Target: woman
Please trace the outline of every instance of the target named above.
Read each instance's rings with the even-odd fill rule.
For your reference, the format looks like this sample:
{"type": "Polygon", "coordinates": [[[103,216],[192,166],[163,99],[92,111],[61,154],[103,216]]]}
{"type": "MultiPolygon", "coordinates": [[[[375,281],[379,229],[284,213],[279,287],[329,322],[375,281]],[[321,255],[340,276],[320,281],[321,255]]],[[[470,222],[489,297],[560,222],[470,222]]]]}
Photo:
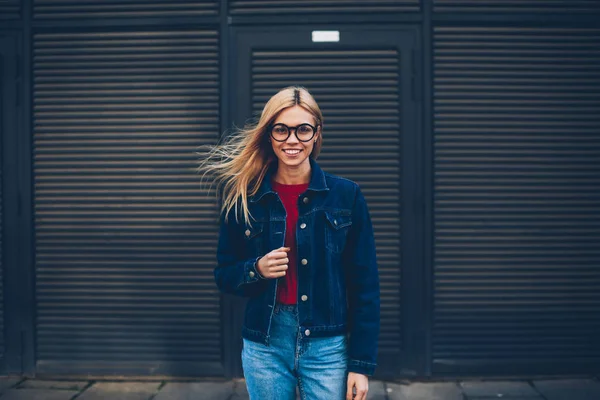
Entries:
{"type": "Polygon", "coordinates": [[[221,291],[248,298],[242,331],[243,342],[242,363],[250,400],[294,400],[297,386],[302,399],[366,399],[369,378],[375,371],[380,319],[379,283],[372,226],[365,200],[358,186],[354,182],[323,172],[315,161],[321,149],[323,118],[318,105],[306,89],[299,87],[288,87],[275,94],[266,104],[257,125],[248,127],[225,144],[214,147],[200,167],[202,171],[213,174],[222,191],[223,199],[217,257],[218,264],[214,271],[216,283],[221,291]]]}

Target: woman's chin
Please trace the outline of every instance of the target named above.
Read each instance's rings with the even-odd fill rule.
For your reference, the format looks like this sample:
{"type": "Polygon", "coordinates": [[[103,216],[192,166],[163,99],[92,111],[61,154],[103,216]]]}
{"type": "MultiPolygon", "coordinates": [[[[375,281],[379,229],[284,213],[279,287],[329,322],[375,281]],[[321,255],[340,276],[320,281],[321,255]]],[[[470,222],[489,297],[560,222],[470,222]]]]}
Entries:
{"type": "Polygon", "coordinates": [[[304,152],[301,152],[295,155],[289,155],[284,153],[280,155],[279,159],[279,163],[287,166],[292,167],[298,166],[308,161],[308,160],[307,156],[306,158],[304,152]]]}

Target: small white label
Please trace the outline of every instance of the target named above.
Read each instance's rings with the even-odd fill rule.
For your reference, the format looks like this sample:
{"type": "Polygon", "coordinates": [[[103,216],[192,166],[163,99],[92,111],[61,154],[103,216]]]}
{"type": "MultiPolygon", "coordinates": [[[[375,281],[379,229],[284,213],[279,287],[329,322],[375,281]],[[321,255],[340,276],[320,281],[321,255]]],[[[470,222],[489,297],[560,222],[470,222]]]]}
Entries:
{"type": "Polygon", "coordinates": [[[340,38],[340,36],[339,31],[312,31],[312,41],[315,42],[339,42],[340,38]]]}

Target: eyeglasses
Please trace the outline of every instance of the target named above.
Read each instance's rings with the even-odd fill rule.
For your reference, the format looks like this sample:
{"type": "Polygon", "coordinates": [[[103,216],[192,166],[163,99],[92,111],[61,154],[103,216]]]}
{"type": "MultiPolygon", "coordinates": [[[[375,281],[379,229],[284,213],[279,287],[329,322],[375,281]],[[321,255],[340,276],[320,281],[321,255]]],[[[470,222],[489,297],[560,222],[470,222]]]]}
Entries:
{"type": "Polygon", "coordinates": [[[307,142],[311,140],[315,135],[316,131],[315,127],[307,123],[302,124],[295,127],[288,127],[287,125],[280,123],[273,125],[270,129],[270,134],[272,138],[276,141],[281,142],[286,142],[290,135],[292,130],[294,130],[296,136],[299,141],[303,142],[307,142]]]}

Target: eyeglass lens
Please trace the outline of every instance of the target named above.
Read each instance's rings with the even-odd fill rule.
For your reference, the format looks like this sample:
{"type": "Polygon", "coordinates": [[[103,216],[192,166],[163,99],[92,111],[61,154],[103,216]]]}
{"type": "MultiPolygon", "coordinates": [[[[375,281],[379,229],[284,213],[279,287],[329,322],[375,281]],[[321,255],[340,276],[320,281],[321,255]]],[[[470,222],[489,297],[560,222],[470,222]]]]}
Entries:
{"type": "Polygon", "coordinates": [[[315,133],[315,128],[308,124],[302,124],[296,127],[289,127],[283,124],[275,124],[271,130],[271,135],[275,140],[279,141],[283,141],[287,140],[290,134],[290,131],[295,131],[296,137],[301,141],[310,141],[313,137],[315,133]]]}

